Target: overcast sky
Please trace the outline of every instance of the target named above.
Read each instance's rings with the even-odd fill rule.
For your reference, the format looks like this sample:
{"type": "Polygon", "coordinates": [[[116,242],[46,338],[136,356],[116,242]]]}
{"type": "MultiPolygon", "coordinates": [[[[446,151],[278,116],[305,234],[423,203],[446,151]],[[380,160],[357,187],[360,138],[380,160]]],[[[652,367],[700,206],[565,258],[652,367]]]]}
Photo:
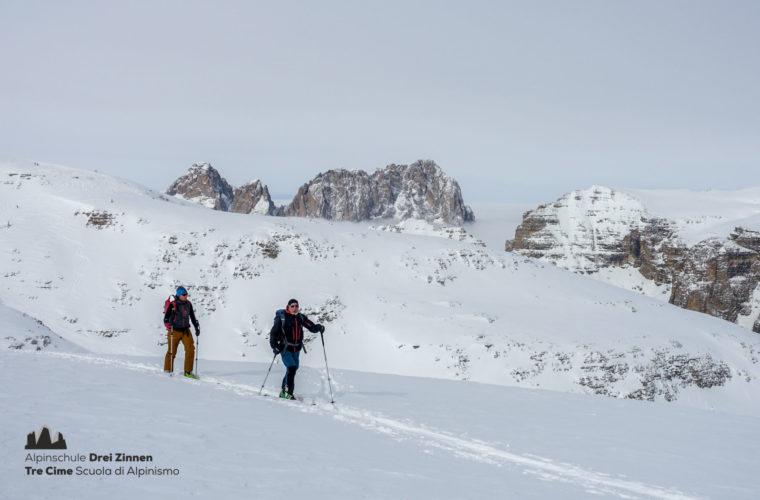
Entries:
{"type": "Polygon", "coordinates": [[[162,191],[194,162],[209,161],[235,186],[260,177],[276,198],[288,198],[319,172],[335,168],[374,170],[389,164],[431,158],[460,183],[465,201],[544,202],[571,190],[597,183],[614,187],[724,189],[760,185],[760,1],[453,1],[149,1],[0,1],[0,157],[52,162],[111,173],[162,191]]]}

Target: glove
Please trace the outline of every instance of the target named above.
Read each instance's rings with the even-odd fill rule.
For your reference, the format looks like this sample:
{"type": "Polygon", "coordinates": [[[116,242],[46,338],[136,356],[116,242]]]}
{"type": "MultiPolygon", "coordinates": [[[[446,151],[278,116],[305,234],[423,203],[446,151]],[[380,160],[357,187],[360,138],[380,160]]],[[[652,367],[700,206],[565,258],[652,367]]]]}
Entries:
{"type": "Polygon", "coordinates": [[[195,327],[195,332],[196,336],[199,336],[200,334],[200,327],[199,325],[195,327]]]}
{"type": "Polygon", "coordinates": [[[324,333],[325,329],[325,327],[323,325],[319,324],[318,323],[317,328],[320,333],[324,333]]]}
{"type": "Polygon", "coordinates": [[[281,352],[281,348],[278,346],[276,346],[272,348],[274,354],[276,355],[280,353],[281,352]]]}

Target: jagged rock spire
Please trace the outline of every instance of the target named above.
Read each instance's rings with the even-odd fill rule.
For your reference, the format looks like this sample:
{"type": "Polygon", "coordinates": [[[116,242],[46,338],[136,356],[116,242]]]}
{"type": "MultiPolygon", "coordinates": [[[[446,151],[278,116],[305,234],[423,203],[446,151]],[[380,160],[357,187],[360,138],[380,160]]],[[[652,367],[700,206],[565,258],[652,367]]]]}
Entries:
{"type": "Polygon", "coordinates": [[[216,210],[228,211],[233,202],[234,194],[232,186],[208,163],[196,163],[189,168],[187,173],[179,178],[166,190],[166,194],[197,203],[216,210]]]}
{"type": "Polygon", "coordinates": [[[266,215],[276,215],[277,210],[271,199],[269,191],[267,186],[262,184],[260,180],[256,179],[239,188],[235,188],[234,193],[234,199],[229,211],[239,213],[252,213],[266,215]]]}
{"type": "Polygon", "coordinates": [[[198,203],[212,209],[240,213],[253,213],[269,215],[276,215],[276,209],[272,201],[267,187],[257,179],[239,188],[234,188],[208,163],[198,163],[192,165],[186,174],[177,179],[167,190],[167,194],[198,203]]]}
{"type": "Polygon", "coordinates": [[[406,219],[419,219],[439,223],[459,225],[475,219],[472,210],[464,204],[459,185],[456,180],[445,175],[439,166],[430,160],[421,160],[409,165],[390,165],[371,174],[358,170],[332,170],[318,175],[308,183],[302,186],[290,204],[279,209],[274,206],[267,187],[257,179],[239,188],[234,188],[208,163],[195,164],[167,190],[167,194],[183,198],[217,210],[245,213],[325,218],[335,220],[359,221],[383,218],[406,219]]]}

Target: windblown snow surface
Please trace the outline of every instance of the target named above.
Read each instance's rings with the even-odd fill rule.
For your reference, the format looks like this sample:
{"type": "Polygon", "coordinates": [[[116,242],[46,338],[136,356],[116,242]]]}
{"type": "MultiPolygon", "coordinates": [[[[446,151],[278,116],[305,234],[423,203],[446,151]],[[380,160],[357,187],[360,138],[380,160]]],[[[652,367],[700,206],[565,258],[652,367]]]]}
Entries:
{"type": "Polygon", "coordinates": [[[221,213],[175,200],[123,180],[60,166],[10,162],[0,164],[0,340],[3,461],[0,467],[0,498],[484,498],[757,498],[760,433],[759,336],[737,326],[510,254],[478,239],[479,227],[443,228],[414,221],[360,224],[221,213]],[[267,339],[274,311],[294,296],[311,318],[326,325],[324,350],[319,337],[310,336],[297,380],[298,403],[275,398],[284,369],[277,359],[260,397],[259,392],[273,357],[267,339]],[[188,287],[202,327],[197,381],[162,373],[165,340],[161,319],[163,302],[178,284],[188,287]],[[26,450],[27,435],[45,426],[66,438],[67,450],[26,450]],[[152,458],[142,462],[90,461],[91,454],[118,457],[118,453],[152,458]],[[86,457],[83,462],[52,461],[63,454],[86,457]],[[49,474],[70,467],[73,475],[49,474]]]}

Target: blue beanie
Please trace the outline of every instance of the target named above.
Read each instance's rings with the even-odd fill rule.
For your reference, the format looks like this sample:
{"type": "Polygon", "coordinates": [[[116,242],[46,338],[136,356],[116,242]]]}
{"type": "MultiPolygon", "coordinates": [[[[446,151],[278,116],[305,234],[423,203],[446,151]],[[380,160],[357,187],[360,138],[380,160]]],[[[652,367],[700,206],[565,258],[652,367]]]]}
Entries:
{"type": "Polygon", "coordinates": [[[187,292],[185,288],[181,286],[179,287],[178,287],[176,292],[176,296],[179,296],[187,294],[187,292]]]}

